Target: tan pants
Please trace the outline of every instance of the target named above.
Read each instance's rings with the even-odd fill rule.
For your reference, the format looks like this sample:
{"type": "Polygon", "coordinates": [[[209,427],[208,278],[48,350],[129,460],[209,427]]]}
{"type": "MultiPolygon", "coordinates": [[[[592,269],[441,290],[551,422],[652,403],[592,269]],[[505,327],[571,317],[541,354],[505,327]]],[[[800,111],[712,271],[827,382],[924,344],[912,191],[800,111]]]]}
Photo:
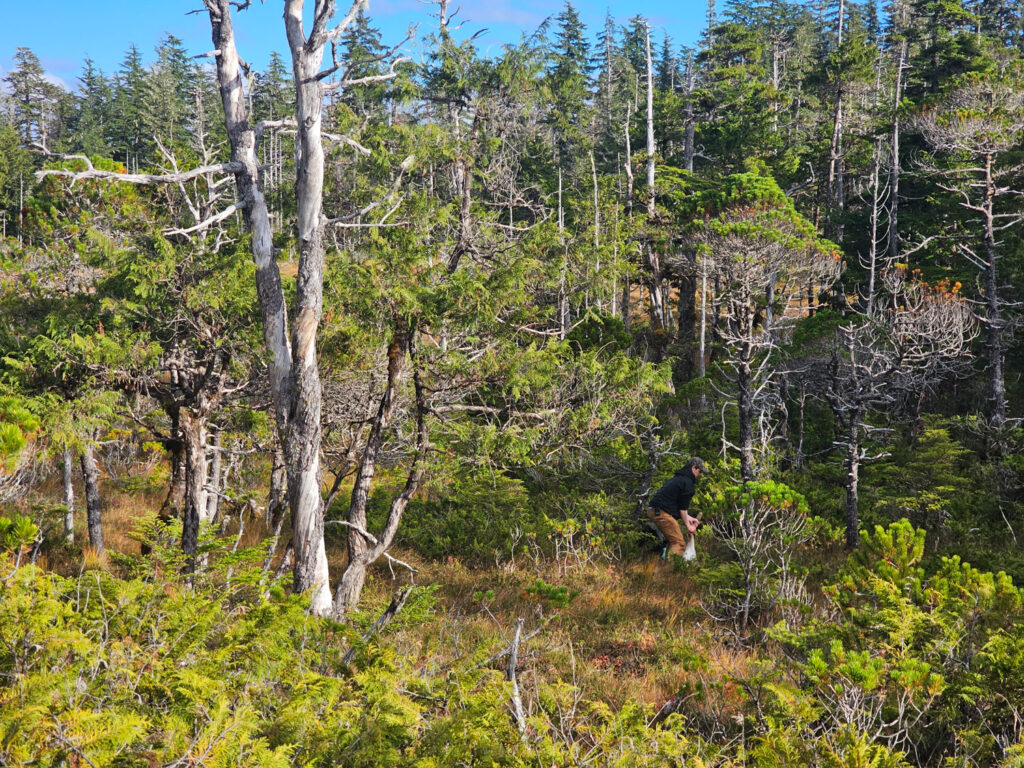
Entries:
{"type": "Polygon", "coordinates": [[[662,510],[648,508],[648,517],[657,527],[665,538],[669,553],[683,557],[686,550],[686,540],[683,535],[678,521],[662,510]]]}

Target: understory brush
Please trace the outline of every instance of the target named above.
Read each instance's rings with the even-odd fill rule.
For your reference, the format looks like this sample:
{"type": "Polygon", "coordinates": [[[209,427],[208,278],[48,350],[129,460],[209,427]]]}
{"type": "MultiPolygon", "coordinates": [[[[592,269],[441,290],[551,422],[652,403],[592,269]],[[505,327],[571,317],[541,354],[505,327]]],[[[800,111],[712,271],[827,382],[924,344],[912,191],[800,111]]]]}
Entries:
{"type": "Polygon", "coordinates": [[[678,569],[652,555],[622,560],[596,542],[588,543],[600,556],[566,560],[564,550],[489,564],[452,555],[430,559],[413,550],[395,551],[416,569],[414,575],[378,564],[359,611],[340,622],[312,617],[305,597],[292,595],[263,568],[265,550],[209,533],[200,543],[202,570],[192,580],[182,575],[175,528],[150,519],[145,532],[152,554],[86,558],[77,570],[60,575],[29,562],[40,531],[27,517],[0,518],[0,765],[405,766],[826,766],[838,768],[975,765],[1019,766],[1024,688],[1023,596],[1007,575],[981,572],[955,557],[930,563],[924,532],[903,521],[864,534],[862,549],[827,569],[814,552],[828,526],[807,516],[803,498],[779,483],[754,483],[723,490],[716,497],[715,524],[699,530],[700,561],[678,569]],[[375,634],[373,622],[410,576],[417,582],[395,620],[375,634]],[[804,584],[803,594],[787,593],[785,584],[804,584]],[[522,722],[513,715],[516,694],[522,702],[522,722]]]}

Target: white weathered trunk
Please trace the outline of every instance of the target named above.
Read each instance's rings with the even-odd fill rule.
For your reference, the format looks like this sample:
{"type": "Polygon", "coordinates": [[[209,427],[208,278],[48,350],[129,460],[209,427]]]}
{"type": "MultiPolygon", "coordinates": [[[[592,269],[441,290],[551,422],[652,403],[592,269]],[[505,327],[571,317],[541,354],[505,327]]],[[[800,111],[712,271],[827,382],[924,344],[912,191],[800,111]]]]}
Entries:
{"type": "Polygon", "coordinates": [[[212,522],[216,520],[219,510],[221,494],[224,486],[224,466],[222,449],[222,432],[218,430],[213,441],[210,452],[211,456],[209,463],[208,484],[209,489],[207,494],[206,511],[204,517],[206,521],[212,522]]]}
{"type": "MultiPolygon", "coordinates": [[[[842,144],[843,134],[843,101],[844,91],[841,73],[837,84],[833,120],[833,129],[830,143],[827,185],[829,211],[828,216],[831,231],[830,235],[834,236],[837,242],[841,243],[843,238],[843,229],[842,218],[845,201],[843,174],[842,144]]],[[[837,49],[842,48],[845,9],[844,0],[839,0],[838,16],[837,49]]]]}
{"type": "Polygon", "coordinates": [[[989,153],[984,157],[984,192],[983,213],[985,225],[984,234],[984,264],[986,346],[988,354],[989,395],[992,424],[998,429],[1005,425],[1007,408],[1005,388],[1004,353],[1002,341],[1002,303],[999,297],[997,269],[996,213],[994,208],[996,191],[993,175],[993,154],[989,153]]]}
{"type": "Polygon", "coordinates": [[[905,35],[900,42],[893,97],[891,146],[891,161],[889,215],[889,259],[894,262],[899,258],[900,246],[898,227],[899,195],[900,165],[900,139],[901,131],[899,110],[902,96],[903,71],[907,54],[907,41],[905,35]]]}
{"type": "Polygon", "coordinates": [[[293,523],[293,544],[295,548],[294,584],[296,591],[311,591],[312,611],[319,615],[327,615],[332,609],[327,561],[323,533],[323,504],[320,486],[321,414],[322,393],[316,351],[316,337],[322,313],[325,220],[322,208],[325,160],[322,139],[323,88],[318,77],[327,40],[326,26],[333,13],[333,2],[316,1],[313,26],[307,39],[303,31],[302,0],[285,0],[285,26],[292,57],[293,75],[296,86],[298,128],[296,182],[296,198],[300,257],[297,276],[295,322],[292,339],[292,391],[289,422],[285,445],[293,523]]]}
{"type": "MultiPolygon", "coordinates": [[[[208,6],[217,58],[217,72],[233,159],[243,167],[235,175],[239,200],[243,203],[257,270],[257,286],[266,344],[271,355],[270,377],[276,420],[284,448],[295,552],[294,588],[311,593],[312,612],[324,616],[332,610],[323,534],[323,508],[320,490],[321,392],[315,342],[322,309],[323,229],[322,201],[324,162],[321,134],[322,86],[318,76],[324,48],[330,37],[326,29],[334,13],[334,2],[317,0],[309,40],[304,36],[301,0],[285,0],[285,26],[293,61],[298,111],[297,177],[296,184],[300,246],[299,272],[296,287],[295,330],[290,339],[286,305],[272,245],[270,218],[260,182],[255,132],[250,124],[240,65],[232,29],[229,0],[209,0],[208,6]]],[[[350,20],[363,3],[355,2],[346,19],[350,20]]]]}
{"type": "Polygon", "coordinates": [[[74,544],[74,498],[73,475],[73,458],[71,449],[65,448],[62,453],[62,475],[65,513],[64,518],[64,531],[66,544],[74,544]]]}
{"type": "Polygon", "coordinates": [[[279,429],[287,423],[291,368],[287,313],[280,274],[274,255],[269,213],[260,181],[255,132],[249,122],[241,65],[235,45],[229,0],[215,0],[208,4],[214,48],[219,52],[216,57],[217,75],[233,161],[243,166],[234,174],[238,198],[244,207],[244,219],[251,235],[251,248],[256,270],[257,291],[262,319],[265,343],[271,356],[269,375],[275,413],[279,429]]]}
{"type": "Polygon", "coordinates": [[[652,61],[650,39],[650,24],[645,24],[646,57],[647,103],[646,141],[647,145],[647,184],[650,197],[648,201],[648,214],[653,218],[655,211],[655,143],[653,94],[654,96],[652,61]]]}

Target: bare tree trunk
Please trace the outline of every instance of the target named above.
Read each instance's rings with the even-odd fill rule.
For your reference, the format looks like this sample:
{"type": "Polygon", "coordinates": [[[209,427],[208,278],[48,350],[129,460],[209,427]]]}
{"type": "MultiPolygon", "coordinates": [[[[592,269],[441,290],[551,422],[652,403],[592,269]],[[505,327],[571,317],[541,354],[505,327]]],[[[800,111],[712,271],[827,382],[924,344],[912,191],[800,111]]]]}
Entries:
{"type": "Polygon", "coordinates": [[[66,544],[74,544],[74,497],[73,474],[73,457],[72,452],[69,448],[65,448],[62,453],[62,475],[65,513],[64,518],[64,531],[66,544]]]}
{"type": "Polygon", "coordinates": [[[867,318],[873,317],[875,308],[875,289],[877,273],[879,216],[881,209],[880,177],[882,157],[881,140],[876,143],[871,179],[872,197],[869,224],[868,258],[865,266],[868,272],[867,283],[863,298],[867,318]]]}
{"type": "Polygon", "coordinates": [[[798,400],[799,406],[799,418],[798,435],[796,447],[794,464],[796,469],[799,470],[803,468],[805,456],[804,451],[805,423],[806,405],[807,393],[805,380],[801,377],[800,384],[800,392],[798,400]]]}
{"type": "Polygon", "coordinates": [[[210,451],[212,455],[209,464],[209,477],[205,517],[209,521],[216,521],[219,510],[221,497],[225,484],[223,454],[221,450],[223,443],[221,430],[217,430],[212,445],[214,450],[210,451]]]}
{"type": "MultiPolygon", "coordinates": [[[[383,531],[378,537],[367,536],[365,525],[365,494],[362,499],[362,531],[351,529],[350,534],[357,533],[364,540],[362,548],[357,552],[352,549],[350,537],[349,562],[343,573],[335,594],[335,615],[339,616],[356,607],[365,581],[367,567],[385,554],[393,542],[404,512],[423,478],[423,470],[420,465],[423,453],[427,446],[426,401],[418,370],[414,368],[413,375],[416,409],[416,450],[402,491],[393,497],[383,531]]],[[[405,339],[399,341],[398,348],[412,356],[415,367],[415,348],[412,336],[414,331],[405,329],[405,339]]],[[[396,384],[400,368],[397,363],[393,377],[389,365],[389,390],[393,380],[396,384]]],[[[372,474],[372,467],[368,465],[365,454],[359,475],[363,475],[364,467],[372,474]]],[[[388,397],[386,393],[378,413],[382,414],[388,397]]],[[[355,523],[350,509],[350,523],[355,523]]],[[[380,436],[378,431],[376,441],[379,447],[380,436]]],[[[382,421],[378,419],[375,430],[382,421]]],[[[374,451],[373,464],[377,460],[374,451]]],[[[355,504],[355,489],[352,497],[355,504]]],[[[393,408],[390,403],[385,407],[393,408]]]]}
{"type": "Polygon", "coordinates": [[[688,273],[680,276],[678,280],[678,325],[677,338],[679,343],[685,350],[682,355],[682,374],[687,381],[693,378],[695,365],[695,340],[697,319],[696,314],[696,291],[695,266],[691,258],[688,268],[688,273]]]}
{"type": "Polygon", "coordinates": [[[283,451],[279,445],[275,445],[272,455],[272,464],[269,491],[267,505],[267,518],[268,524],[272,529],[277,527],[278,523],[284,516],[287,506],[287,478],[283,451]]]}
{"type": "Polygon", "coordinates": [[[99,489],[99,471],[95,456],[95,449],[93,445],[87,443],[81,453],[81,467],[83,476],[86,505],[87,525],[90,545],[97,553],[105,550],[101,520],[102,510],[99,489]]]}
{"type": "Polygon", "coordinates": [[[900,244],[898,226],[900,165],[900,121],[899,112],[902,93],[903,72],[907,55],[908,40],[903,36],[900,40],[895,82],[892,116],[890,196],[889,205],[889,259],[894,262],[898,260],[900,251],[900,244]]]}
{"type": "Polygon", "coordinates": [[[744,359],[737,367],[737,396],[740,459],[741,467],[741,477],[744,482],[754,480],[753,438],[753,413],[751,372],[749,361],[744,359]]]}
{"type": "Polygon", "coordinates": [[[562,250],[559,284],[558,309],[559,325],[559,339],[564,339],[568,330],[569,320],[567,275],[568,269],[568,251],[564,237],[563,179],[563,175],[560,158],[559,160],[557,179],[558,177],[557,200],[557,223],[559,235],[559,244],[562,250]]]}
{"type": "Polygon", "coordinates": [[[354,527],[350,529],[348,537],[348,565],[337,588],[335,596],[335,611],[340,613],[355,607],[365,582],[367,553],[370,548],[365,537],[359,530],[366,530],[366,507],[376,468],[384,430],[388,426],[396,404],[396,392],[404,366],[410,343],[410,331],[402,322],[396,324],[388,350],[387,382],[373,422],[354,482],[347,520],[354,527]]]}
{"type": "Polygon", "coordinates": [[[233,161],[243,167],[234,174],[239,201],[243,206],[244,220],[251,234],[251,248],[256,269],[257,292],[263,324],[265,343],[271,356],[270,379],[274,408],[279,430],[283,432],[287,424],[290,393],[291,357],[286,309],[280,274],[274,255],[269,214],[260,182],[255,131],[249,123],[241,65],[235,45],[229,0],[210,0],[208,6],[214,47],[216,51],[217,74],[233,161]]]}
{"type": "Polygon", "coordinates": [[[319,73],[328,36],[326,28],[333,11],[333,2],[318,0],[309,37],[304,34],[301,0],[285,0],[285,25],[292,58],[297,100],[298,152],[296,195],[300,257],[296,287],[295,323],[292,336],[292,387],[285,453],[288,465],[288,489],[291,502],[295,556],[294,587],[297,592],[311,591],[312,611],[318,615],[326,615],[332,608],[323,527],[323,507],[320,485],[321,411],[321,386],[316,349],[316,337],[322,312],[324,246],[323,241],[325,223],[322,208],[324,173],[324,154],[321,135],[323,90],[319,73]]]}
{"type": "MultiPolygon", "coordinates": [[[[626,211],[631,217],[634,199],[634,178],[632,166],[630,131],[630,105],[627,101],[627,110],[625,124],[625,148],[626,156],[624,167],[626,178],[626,211]]],[[[622,318],[627,332],[631,331],[631,279],[628,273],[623,276],[622,311],[622,318]]]]}
{"type": "Polygon", "coordinates": [[[168,493],[161,507],[159,515],[162,522],[167,523],[181,516],[184,504],[185,492],[185,476],[184,447],[180,435],[180,408],[176,406],[167,410],[170,419],[169,440],[165,442],[165,447],[170,455],[171,471],[168,493]]]}
{"type": "Polygon", "coordinates": [[[207,505],[207,462],[206,458],[207,448],[206,419],[204,415],[195,413],[190,408],[182,408],[180,414],[180,427],[184,445],[185,465],[185,498],[182,531],[182,550],[186,557],[185,572],[194,572],[199,530],[201,522],[206,519],[207,505]]]}
{"type": "MultiPolygon", "coordinates": [[[[656,166],[655,162],[656,152],[654,125],[654,89],[649,24],[645,24],[646,92],[646,145],[647,157],[646,180],[648,190],[647,211],[649,219],[654,219],[656,210],[656,197],[655,184],[656,166]]],[[[664,287],[664,281],[659,256],[649,238],[644,245],[650,281],[649,286],[653,324],[655,328],[664,330],[668,324],[669,317],[664,287]]],[[[657,344],[655,351],[655,359],[660,361],[664,352],[662,344],[657,344]]]]}
{"type": "Polygon", "coordinates": [[[630,135],[630,127],[631,117],[630,106],[627,102],[627,111],[624,129],[625,137],[625,151],[626,155],[624,167],[627,182],[626,197],[626,210],[631,214],[634,200],[634,177],[632,167],[631,142],[630,135]]]}
{"type": "Polygon", "coordinates": [[[603,293],[601,285],[601,265],[599,253],[600,243],[600,216],[598,175],[593,151],[591,149],[589,156],[592,174],[594,217],[594,246],[596,262],[595,267],[595,303],[599,311],[603,305],[602,297],[603,293]]]}
{"type": "Polygon", "coordinates": [[[1006,420],[1006,402],[1002,334],[1001,304],[998,291],[996,230],[994,206],[995,186],[992,172],[993,154],[986,154],[984,169],[985,197],[983,207],[985,225],[984,238],[985,250],[985,276],[986,344],[988,355],[989,387],[990,410],[993,425],[998,428],[1002,427],[1006,420]]]}
{"type": "Polygon", "coordinates": [[[860,462],[859,423],[861,416],[859,409],[855,409],[850,415],[847,439],[846,474],[846,546],[852,549],[857,547],[859,543],[859,470],[860,462]]]}
{"type": "Polygon", "coordinates": [[[513,640],[510,649],[508,666],[506,671],[507,677],[512,687],[512,708],[517,727],[521,735],[525,735],[527,726],[523,706],[516,674],[516,668],[518,664],[518,653],[524,620],[521,616],[517,621],[513,640]]]}
{"type": "Polygon", "coordinates": [[[453,273],[457,268],[463,256],[470,250],[471,238],[471,218],[472,184],[473,178],[469,160],[465,157],[460,156],[454,164],[453,173],[454,190],[459,200],[459,222],[455,246],[450,257],[448,267],[449,273],[453,273]]]}
{"type": "MultiPolygon", "coordinates": [[[[843,228],[842,219],[844,204],[842,145],[843,133],[843,101],[844,91],[842,79],[843,75],[840,72],[836,90],[832,133],[829,152],[829,165],[827,182],[828,210],[828,219],[830,226],[830,233],[841,245],[843,237],[843,228]]],[[[844,14],[844,0],[839,0],[838,19],[837,47],[841,49],[843,42],[844,14]]]]}
{"type": "Polygon", "coordinates": [[[693,94],[695,82],[692,57],[689,57],[687,65],[687,98],[685,112],[684,155],[684,169],[693,173],[695,149],[695,121],[693,101],[693,94]]]}
{"type": "Polygon", "coordinates": [[[654,97],[653,76],[649,24],[645,23],[646,80],[647,86],[646,100],[647,111],[646,130],[647,168],[647,184],[650,197],[648,201],[648,215],[653,219],[655,212],[655,151],[656,153],[654,126],[654,97]]]}

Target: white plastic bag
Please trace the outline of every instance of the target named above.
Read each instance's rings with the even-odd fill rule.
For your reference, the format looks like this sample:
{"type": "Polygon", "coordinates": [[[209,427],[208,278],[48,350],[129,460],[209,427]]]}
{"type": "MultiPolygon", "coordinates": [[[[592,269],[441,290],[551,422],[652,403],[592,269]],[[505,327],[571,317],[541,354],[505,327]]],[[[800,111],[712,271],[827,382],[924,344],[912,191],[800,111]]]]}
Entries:
{"type": "Polygon", "coordinates": [[[682,557],[686,561],[692,561],[696,559],[695,542],[695,536],[691,535],[689,538],[687,545],[682,557]]]}

